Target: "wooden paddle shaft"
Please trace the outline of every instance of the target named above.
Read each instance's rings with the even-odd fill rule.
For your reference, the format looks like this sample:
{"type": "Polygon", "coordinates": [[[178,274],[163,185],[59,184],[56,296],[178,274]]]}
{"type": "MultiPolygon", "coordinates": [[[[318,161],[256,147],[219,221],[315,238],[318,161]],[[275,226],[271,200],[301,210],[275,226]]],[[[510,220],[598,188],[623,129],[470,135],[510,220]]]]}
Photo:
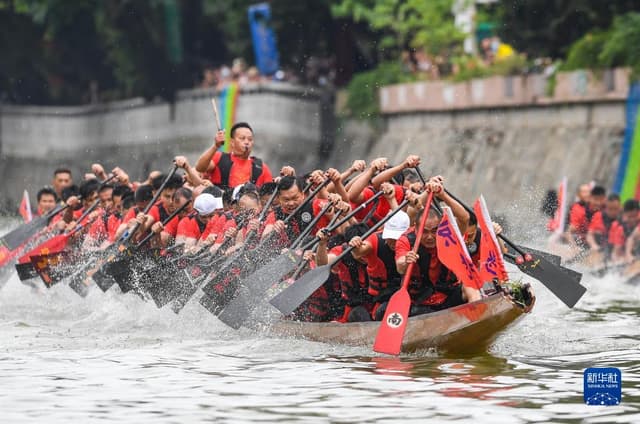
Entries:
{"type": "MultiPolygon", "coordinates": [[[[424,208],[422,217],[416,232],[416,239],[414,245],[412,248],[412,252],[417,253],[420,245],[422,236],[424,231],[424,227],[429,214],[429,209],[431,205],[433,198],[433,194],[434,193],[430,192],[427,198],[426,204],[424,208]]],[[[400,290],[406,290],[410,281],[412,272],[416,262],[412,262],[408,264],[403,280],[402,285],[400,290]]]]}

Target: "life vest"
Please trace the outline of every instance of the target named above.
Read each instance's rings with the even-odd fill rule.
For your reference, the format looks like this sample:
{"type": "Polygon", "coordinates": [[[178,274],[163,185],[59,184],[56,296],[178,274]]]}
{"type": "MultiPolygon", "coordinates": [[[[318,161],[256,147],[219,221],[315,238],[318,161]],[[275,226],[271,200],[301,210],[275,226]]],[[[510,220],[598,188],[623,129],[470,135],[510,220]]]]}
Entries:
{"type": "MultiPolygon", "coordinates": [[[[231,159],[231,154],[227,153],[222,153],[219,162],[216,164],[220,171],[221,180],[220,185],[224,188],[229,188],[229,181],[230,173],[232,172],[233,162],[231,159]]],[[[256,184],[261,175],[263,171],[263,163],[261,159],[253,156],[250,157],[252,165],[251,175],[250,182],[256,184]]]]}
{"type": "MultiPolygon", "coordinates": [[[[432,254],[420,244],[418,251],[419,258],[416,264],[419,266],[420,274],[420,280],[416,282],[413,278],[409,285],[409,292],[413,303],[418,305],[423,303],[430,304],[440,304],[446,300],[446,296],[437,296],[433,298],[431,297],[438,293],[446,295],[455,290],[459,283],[453,273],[441,263],[440,270],[436,280],[432,281],[429,272],[432,258],[432,254]]],[[[414,231],[406,235],[411,246],[415,245],[416,235],[414,231]]]]}
{"type": "Polygon", "coordinates": [[[369,274],[369,294],[375,297],[375,301],[379,301],[384,297],[388,297],[400,287],[402,277],[397,271],[395,260],[395,252],[387,245],[382,237],[382,233],[377,233],[374,235],[376,242],[375,253],[379,263],[366,267],[369,274]]]}
{"type": "MultiPolygon", "coordinates": [[[[368,293],[369,279],[366,268],[366,265],[357,261],[352,256],[348,255],[343,259],[338,268],[338,276],[340,280],[340,285],[342,297],[345,301],[347,305],[353,307],[365,304],[368,305],[373,305],[373,300],[368,293]]],[[[344,243],[339,250],[342,252],[348,248],[348,244],[344,243]]]]}
{"type": "MultiPolygon", "coordinates": [[[[300,234],[314,218],[313,209],[311,204],[307,203],[298,213],[289,220],[285,230],[286,239],[282,239],[281,241],[285,246],[297,238],[300,234]]],[[[289,216],[283,212],[281,207],[276,207],[274,210],[274,215],[276,220],[284,220],[289,216]]]]}
{"type": "Polygon", "coordinates": [[[163,205],[161,201],[160,203],[157,204],[158,212],[159,212],[160,222],[164,222],[170,215],[166,210],[163,205]]]}
{"type": "Polygon", "coordinates": [[[205,231],[207,224],[202,222],[201,221],[197,219],[197,212],[193,210],[190,214],[185,217],[189,222],[189,226],[193,229],[196,225],[199,232],[199,236],[196,239],[200,239],[205,231]]]}

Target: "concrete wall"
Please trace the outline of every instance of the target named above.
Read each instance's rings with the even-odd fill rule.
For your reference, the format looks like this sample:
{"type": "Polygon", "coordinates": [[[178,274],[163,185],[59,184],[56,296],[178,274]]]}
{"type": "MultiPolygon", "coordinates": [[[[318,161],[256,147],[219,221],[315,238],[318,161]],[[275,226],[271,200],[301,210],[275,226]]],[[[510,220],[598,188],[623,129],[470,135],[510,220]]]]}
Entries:
{"type": "Polygon", "coordinates": [[[423,160],[422,170],[431,175],[442,174],[452,190],[471,204],[482,192],[493,212],[508,217],[512,223],[532,216],[540,209],[540,200],[547,189],[556,187],[563,176],[568,176],[570,189],[574,189],[579,183],[595,180],[608,187],[612,186],[619,159],[624,127],[624,101],[601,101],[520,107],[482,108],[463,110],[388,114],[381,129],[377,130],[359,123],[347,122],[343,128],[330,161],[340,167],[347,166],[350,160],[357,157],[367,159],[383,156],[395,164],[399,163],[409,154],[419,154],[423,160]]]}
{"type": "MultiPolygon", "coordinates": [[[[61,165],[69,166],[78,178],[94,160],[110,168],[116,165],[124,167],[133,178],[140,178],[151,169],[168,169],[172,158],[178,154],[185,154],[193,161],[211,143],[216,129],[210,99],[215,93],[209,90],[190,90],[179,92],[175,103],[147,103],[142,99],[133,99],[115,103],[73,107],[36,107],[0,106],[0,174],[3,182],[0,191],[0,201],[10,209],[14,208],[23,190],[27,188],[34,198],[37,189],[49,183],[53,169],[61,165]]],[[[274,83],[244,87],[239,97],[236,121],[249,121],[255,132],[254,154],[262,157],[275,173],[285,163],[295,163],[304,168],[311,168],[319,156],[322,143],[322,118],[324,110],[322,93],[306,88],[274,83]]]]}
{"type": "Polygon", "coordinates": [[[445,81],[425,81],[392,85],[380,88],[380,109],[384,114],[424,111],[461,110],[477,108],[519,106],[542,104],[560,104],[609,100],[625,100],[629,89],[629,69],[617,68],[595,73],[583,70],[568,72],[559,72],[555,77],[555,86],[551,95],[547,94],[547,87],[551,80],[540,74],[509,76],[496,76],[457,83],[452,83],[445,81]]]}

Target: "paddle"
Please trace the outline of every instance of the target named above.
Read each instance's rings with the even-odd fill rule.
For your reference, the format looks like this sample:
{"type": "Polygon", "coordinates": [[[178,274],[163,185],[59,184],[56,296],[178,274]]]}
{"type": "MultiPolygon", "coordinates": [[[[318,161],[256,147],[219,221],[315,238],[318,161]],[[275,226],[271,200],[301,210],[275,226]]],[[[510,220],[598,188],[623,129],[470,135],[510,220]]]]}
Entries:
{"type": "MultiPolygon", "coordinates": [[[[262,270],[271,264],[270,262],[267,266],[263,267],[239,282],[235,297],[231,300],[218,316],[221,321],[234,329],[238,329],[248,317],[257,304],[263,297],[265,292],[285,274],[276,279],[271,278],[271,275],[262,270]]],[[[292,244],[289,250],[293,252],[295,249],[316,225],[319,221],[333,205],[329,201],[320,212],[306,227],[292,244]]],[[[283,256],[287,257],[288,255],[282,255],[275,259],[279,259],[283,256]]],[[[278,268],[282,270],[283,266],[278,268]]]]}
{"type": "MultiPolygon", "coordinates": [[[[105,256],[96,260],[97,263],[93,262],[84,267],[77,273],[72,278],[73,287],[81,288],[77,283],[88,285],[90,277],[94,277],[96,283],[104,293],[116,282],[110,275],[109,271],[117,268],[117,264],[128,254],[128,247],[131,240],[140,226],[137,221],[132,229],[124,234],[118,242],[111,245],[104,252],[105,256]],[[95,277],[98,273],[97,281],[95,277]]],[[[156,192],[152,199],[141,213],[147,214],[156,202],[161,194],[166,185],[178,169],[176,164],[172,169],[156,192]]]]}
{"type": "MultiPolygon", "coordinates": [[[[238,303],[243,303],[243,306],[247,302],[255,303],[261,300],[265,291],[275,283],[291,272],[298,263],[299,257],[294,252],[291,248],[282,254],[244,279],[244,287],[248,287],[252,288],[249,300],[247,293],[243,295],[244,299],[238,300],[238,303]]],[[[384,193],[378,192],[368,200],[364,202],[342,219],[328,226],[327,231],[331,232],[338,228],[347,222],[357,214],[379,199],[384,193]]],[[[316,237],[308,243],[299,249],[303,252],[310,248],[318,242],[320,238],[316,237]]],[[[303,240],[299,236],[295,242],[303,240]]],[[[313,228],[310,224],[307,229],[313,228]]]]}
{"type": "MultiPolygon", "coordinates": [[[[271,299],[270,303],[285,315],[289,315],[320,287],[324,284],[329,277],[331,272],[331,268],[351,253],[354,247],[348,247],[332,263],[318,267],[309,271],[293,284],[271,299]]],[[[392,217],[410,202],[406,198],[400,205],[368,230],[361,238],[364,240],[368,237],[373,234],[381,227],[392,217]]]]}
{"type": "MultiPolygon", "coordinates": [[[[252,312],[264,298],[268,291],[274,286],[274,282],[278,281],[289,272],[282,273],[283,270],[289,271],[289,268],[281,267],[282,268],[279,272],[280,276],[276,279],[268,278],[258,279],[263,275],[274,275],[276,263],[279,257],[260,270],[254,279],[248,278],[245,280],[251,282],[250,286],[242,283],[240,292],[218,316],[224,323],[237,330],[250,316],[252,312]]],[[[297,279],[308,263],[309,262],[301,257],[294,272],[288,280],[287,286],[275,287],[279,291],[287,287],[297,279]]],[[[329,233],[340,227],[343,223],[348,221],[350,217],[340,223],[336,224],[342,212],[338,211],[334,216],[325,230],[329,233]]],[[[316,237],[301,250],[303,254],[309,248],[317,249],[319,238],[316,237]]],[[[312,227],[317,224],[311,222],[308,227],[312,227]]],[[[285,257],[289,260],[291,255],[280,255],[285,257]]],[[[286,265],[290,265],[288,261],[286,265]]]]}
{"type": "MultiPolygon", "coordinates": [[[[157,300],[154,298],[158,307],[162,307],[167,303],[173,301],[172,309],[176,314],[181,310],[200,287],[203,284],[208,281],[209,272],[206,268],[211,268],[220,263],[221,260],[225,260],[216,274],[225,274],[229,272],[235,263],[243,254],[248,245],[251,244],[258,232],[252,230],[247,233],[244,243],[241,249],[233,254],[228,258],[221,256],[208,265],[204,267],[203,275],[195,280],[192,280],[188,270],[182,270],[189,284],[171,285],[168,290],[163,293],[159,293],[157,300]]],[[[273,192],[264,206],[258,218],[260,225],[266,218],[274,201],[278,194],[278,185],[273,192]]],[[[218,252],[223,252],[221,247],[218,252]]]]}
{"type": "MultiPolygon", "coordinates": [[[[209,297],[220,298],[221,302],[220,307],[223,308],[234,297],[238,282],[238,278],[242,278],[256,266],[262,266],[274,259],[273,250],[273,242],[278,233],[273,231],[261,240],[261,242],[251,251],[245,255],[241,254],[240,259],[244,261],[244,265],[235,263],[231,264],[227,270],[224,265],[217,273],[215,279],[202,288],[209,297]],[[235,267],[241,270],[239,277],[235,277],[225,283],[225,290],[220,290],[220,285],[215,283],[221,275],[225,279],[235,267]]],[[[284,218],[283,223],[286,225],[304,209],[331,180],[325,179],[322,184],[318,185],[293,212],[284,218]]]]}
{"type": "MultiPolygon", "coordinates": [[[[100,201],[96,200],[92,205],[87,208],[77,220],[76,226],[71,230],[62,234],[56,235],[41,243],[36,247],[32,249],[21,257],[16,267],[19,276],[21,280],[32,278],[38,275],[38,268],[35,263],[41,264],[41,270],[46,266],[48,256],[52,257],[58,254],[66,248],[69,240],[86,226],[80,223],[92,212],[99,206],[100,201]],[[39,258],[35,261],[31,258],[36,256],[39,258]]],[[[43,280],[48,286],[58,281],[53,282],[43,280]]]]}
{"type": "MultiPolygon", "coordinates": [[[[407,266],[400,289],[393,294],[389,300],[383,320],[381,322],[373,347],[374,351],[394,355],[398,355],[400,352],[409,314],[411,304],[411,300],[408,289],[415,263],[414,261],[407,266]]],[[[412,251],[416,254],[419,248],[423,233],[425,224],[428,217],[434,194],[430,192],[417,230],[416,239],[412,251]]]]}
{"type": "MultiPolygon", "coordinates": [[[[88,228],[97,218],[93,218],[84,224],[77,224],[70,232],[57,236],[40,246],[37,250],[42,252],[38,255],[29,254],[31,264],[46,286],[49,287],[59,282],[68,274],[66,270],[80,259],[81,255],[65,250],[68,246],[69,240],[84,229],[88,228]]],[[[98,206],[99,199],[91,206],[76,221],[80,223],[98,206]]]]}
{"type": "Polygon", "coordinates": [[[13,250],[21,246],[26,241],[47,225],[52,218],[68,208],[68,204],[63,206],[58,206],[44,216],[37,217],[30,222],[22,225],[3,236],[0,240],[0,245],[4,245],[8,250],[13,250]]]}
{"type": "MultiPolygon", "coordinates": [[[[122,262],[118,268],[112,269],[110,275],[116,282],[124,293],[128,292],[135,287],[134,280],[132,277],[135,273],[131,266],[137,266],[137,263],[132,263],[135,254],[155,235],[153,232],[149,232],[143,239],[130,249],[130,254],[124,257],[122,262]]],[[[162,225],[166,225],[187,207],[190,203],[190,200],[182,205],[162,221],[162,225]]],[[[96,277],[94,274],[94,280],[96,277]]]]}
{"type": "MultiPolygon", "coordinates": [[[[21,226],[6,234],[0,238],[0,245],[4,245],[10,250],[14,250],[34,235],[41,229],[48,225],[50,220],[55,216],[64,211],[69,205],[65,205],[63,206],[58,206],[45,215],[34,219],[30,222],[21,226]]],[[[101,183],[100,188],[116,177],[112,175],[101,183]]]]}
{"type": "MultiPolygon", "coordinates": [[[[499,237],[508,244],[521,256],[517,257],[508,257],[508,259],[513,260],[521,271],[540,281],[546,287],[564,303],[571,309],[582,296],[586,292],[586,288],[579,283],[582,276],[580,273],[555,265],[544,257],[538,254],[532,254],[523,250],[517,245],[502,234],[499,237]],[[577,280],[575,278],[579,276],[577,280]]],[[[474,213],[465,204],[445,189],[445,192],[464,207],[470,213],[474,213]]]]}

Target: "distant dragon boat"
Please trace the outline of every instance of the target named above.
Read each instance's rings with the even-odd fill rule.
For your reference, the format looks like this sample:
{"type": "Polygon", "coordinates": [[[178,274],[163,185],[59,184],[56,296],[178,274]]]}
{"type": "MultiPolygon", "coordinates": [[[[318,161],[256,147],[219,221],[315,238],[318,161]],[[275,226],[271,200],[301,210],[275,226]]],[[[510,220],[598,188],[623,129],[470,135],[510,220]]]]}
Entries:
{"type": "MultiPolygon", "coordinates": [[[[464,304],[441,311],[410,317],[402,345],[402,352],[408,353],[436,347],[439,352],[464,353],[472,353],[483,352],[494,342],[498,335],[529,312],[535,303],[535,298],[529,286],[524,286],[519,300],[503,291],[498,292],[479,301],[464,304]]],[[[271,334],[327,343],[335,343],[356,346],[372,346],[380,325],[378,321],[368,322],[342,323],[332,322],[327,323],[291,321],[282,319],[268,327],[271,334]]]]}

